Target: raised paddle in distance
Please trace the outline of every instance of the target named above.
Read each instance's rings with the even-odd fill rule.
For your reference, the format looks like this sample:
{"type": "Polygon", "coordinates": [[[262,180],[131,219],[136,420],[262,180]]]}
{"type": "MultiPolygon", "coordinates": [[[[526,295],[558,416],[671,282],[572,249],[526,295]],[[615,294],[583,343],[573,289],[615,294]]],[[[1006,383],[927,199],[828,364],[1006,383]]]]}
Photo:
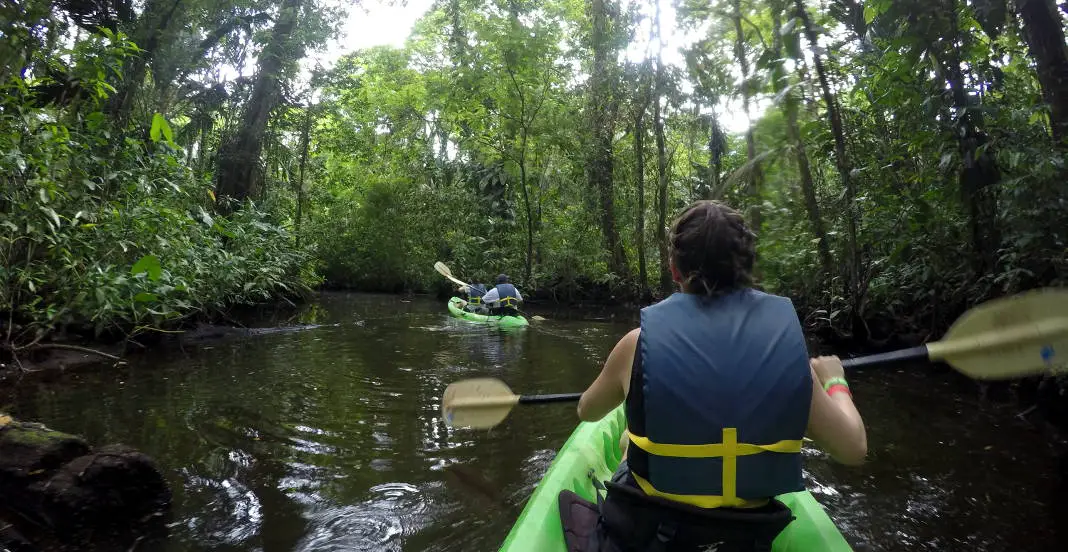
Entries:
{"type": "Polygon", "coordinates": [[[467,283],[461,281],[454,277],[450,270],[448,266],[443,263],[439,261],[434,264],[434,269],[446,278],[455,283],[461,286],[465,287],[469,287],[467,283]]]}
{"type": "MultiPolygon", "coordinates": [[[[975,379],[1007,379],[1048,372],[1065,371],[1068,360],[1068,290],[1043,289],[1014,296],[992,300],[970,310],[957,319],[943,340],[908,349],[844,360],[843,365],[848,368],[924,359],[945,362],[960,372],[975,379]]],[[[446,388],[442,401],[442,416],[450,426],[481,429],[494,427],[506,418],[515,405],[578,401],[582,393],[546,395],[515,395],[504,382],[493,378],[479,378],[454,382],[446,388]]]]}

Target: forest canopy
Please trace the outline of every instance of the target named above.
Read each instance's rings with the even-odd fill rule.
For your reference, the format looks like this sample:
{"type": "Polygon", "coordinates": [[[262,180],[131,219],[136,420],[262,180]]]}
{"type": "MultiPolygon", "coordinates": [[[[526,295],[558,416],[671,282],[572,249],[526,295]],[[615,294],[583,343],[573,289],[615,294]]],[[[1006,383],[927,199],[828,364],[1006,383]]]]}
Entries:
{"type": "Polygon", "coordinates": [[[362,17],[362,8],[315,0],[14,0],[0,5],[0,312],[4,346],[15,351],[57,331],[129,335],[240,304],[281,300],[322,285],[372,291],[445,291],[447,285],[430,267],[440,259],[473,281],[507,271],[531,300],[647,301],[672,291],[666,265],[668,225],[681,207],[697,199],[719,199],[743,211],[759,237],[758,277],[763,289],[792,297],[808,328],[864,339],[896,332],[935,333],[966,307],[983,299],[1066,280],[1068,215],[1064,186],[1068,172],[1068,4],[1051,0],[801,1],[438,0],[415,24],[403,47],[377,46],[348,53],[325,67],[307,57],[331,43],[345,17],[362,17]]]}

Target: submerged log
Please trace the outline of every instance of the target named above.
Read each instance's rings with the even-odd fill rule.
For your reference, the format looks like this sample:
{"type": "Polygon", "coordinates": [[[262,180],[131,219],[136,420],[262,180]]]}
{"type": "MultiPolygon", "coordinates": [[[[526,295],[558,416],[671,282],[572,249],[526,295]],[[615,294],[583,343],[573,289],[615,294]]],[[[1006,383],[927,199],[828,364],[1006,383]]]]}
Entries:
{"type": "Polygon", "coordinates": [[[44,425],[18,421],[0,414],[0,507],[12,512],[34,527],[5,527],[0,519],[0,546],[25,541],[17,530],[22,529],[24,534],[43,531],[64,544],[87,544],[83,540],[126,535],[135,538],[159,531],[170,506],[171,494],[164,478],[151,458],[131,448],[120,445],[109,445],[94,450],[82,438],[49,429],[44,425]]]}

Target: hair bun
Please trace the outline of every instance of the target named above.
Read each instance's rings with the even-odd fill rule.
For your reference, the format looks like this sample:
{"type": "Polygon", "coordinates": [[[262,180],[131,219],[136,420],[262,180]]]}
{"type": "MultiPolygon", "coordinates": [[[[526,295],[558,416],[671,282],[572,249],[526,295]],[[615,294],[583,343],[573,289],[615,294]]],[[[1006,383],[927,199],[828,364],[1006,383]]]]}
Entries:
{"type": "Polygon", "coordinates": [[[739,212],[723,203],[711,200],[701,200],[689,205],[673,223],[669,243],[671,259],[679,273],[684,275],[684,288],[687,292],[713,297],[726,294],[752,284],[752,271],[755,260],[755,234],[750,230],[743,217],[739,212]]]}

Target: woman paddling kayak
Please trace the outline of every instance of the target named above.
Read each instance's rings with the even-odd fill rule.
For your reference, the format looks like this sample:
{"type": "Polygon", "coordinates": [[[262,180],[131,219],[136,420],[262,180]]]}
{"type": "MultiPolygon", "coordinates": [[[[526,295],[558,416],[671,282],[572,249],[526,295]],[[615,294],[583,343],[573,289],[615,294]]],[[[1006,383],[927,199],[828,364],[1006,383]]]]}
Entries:
{"type": "Polygon", "coordinates": [[[702,201],[689,206],[673,224],[670,239],[670,270],[683,291],[642,310],[640,326],[622,338],[610,354],[602,371],[581,398],[577,412],[583,421],[598,421],[624,401],[628,428],[626,457],[609,483],[593,543],[583,543],[582,550],[692,550],[719,543],[718,551],[770,551],[772,541],[792,519],[789,509],[773,497],[803,489],[800,449],[806,434],[842,464],[862,464],[867,450],[866,434],[837,356],[809,359],[800,323],[789,299],[756,291],[751,287],[755,237],[738,212],[718,202],[702,201]]]}

